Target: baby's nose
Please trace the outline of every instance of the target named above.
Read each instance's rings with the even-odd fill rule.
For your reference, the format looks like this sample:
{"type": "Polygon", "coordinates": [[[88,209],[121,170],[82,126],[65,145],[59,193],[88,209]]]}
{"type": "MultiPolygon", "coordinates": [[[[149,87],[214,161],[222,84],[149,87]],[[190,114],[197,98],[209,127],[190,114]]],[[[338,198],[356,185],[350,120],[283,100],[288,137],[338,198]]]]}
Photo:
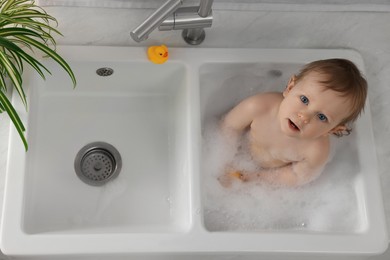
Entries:
{"type": "Polygon", "coordinates": [[[298,112],[298,117],[302,122],[306,124],[309,123],[309,116],[304,113],[300,112],[299,114],[298,112]]]}

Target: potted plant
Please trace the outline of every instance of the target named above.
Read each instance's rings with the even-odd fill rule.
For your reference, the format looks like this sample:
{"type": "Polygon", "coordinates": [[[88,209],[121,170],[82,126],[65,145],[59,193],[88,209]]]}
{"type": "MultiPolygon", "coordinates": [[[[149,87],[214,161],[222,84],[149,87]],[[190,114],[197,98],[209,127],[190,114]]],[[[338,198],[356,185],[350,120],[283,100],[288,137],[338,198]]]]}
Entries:
{"type": "Polygon", "coordinates": [[[56,43],[53,34],[62,35],[59,31],[54,28],[52,24],[56,27],[57,23],[56,19],[47,13],[32,0],[0,0],[0,112],[6,112],[10,118],[21,138],[27,152],[28,146],[27,140],[24,135],[25,128],[19,116],[12,105],[6,94],[11,84],[17,92],[27,110],[26,96],[23,88],[22,79],[23,67],[27,64],[33,68],[44,80],[46,74],[51,72],[31,54],[38,50],[59,64],[69,75],[75,88],[76,84],[76,79],[70,67],[64,59],[55,52],[56,43]]]}

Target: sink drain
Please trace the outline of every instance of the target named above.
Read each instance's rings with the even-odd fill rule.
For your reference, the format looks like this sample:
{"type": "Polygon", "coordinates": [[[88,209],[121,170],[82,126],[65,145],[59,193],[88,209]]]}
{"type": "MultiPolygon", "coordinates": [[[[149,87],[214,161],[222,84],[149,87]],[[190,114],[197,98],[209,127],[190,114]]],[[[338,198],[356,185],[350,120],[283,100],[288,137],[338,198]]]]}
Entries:
{"type": "Polygon", "coordinates": [[[107,143],[101,142],[95,142],[87,145],[82,148],[78,153],[75,158],[74,167],[77,175],[81,180],[87,184],[95,186],[100,186],[113,179],[118,175],[121,169],[122,162],[121,157],[118,151],[111,145],[107,143]]]}
{"type": "Polygon", "coordinates": [[[107,67],[102,67],[104,68],[100,68],[96,70],[97,75],[105,77],[107,76],[111,76],[114,72],[115,71],[111,68],[107,67]]]}

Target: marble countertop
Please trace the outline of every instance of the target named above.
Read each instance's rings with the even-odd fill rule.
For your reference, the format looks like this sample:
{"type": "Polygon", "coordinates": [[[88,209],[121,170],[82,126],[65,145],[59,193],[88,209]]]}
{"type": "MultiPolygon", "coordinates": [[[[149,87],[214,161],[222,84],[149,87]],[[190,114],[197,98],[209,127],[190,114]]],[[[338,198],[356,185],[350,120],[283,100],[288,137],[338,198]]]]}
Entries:
{"type": "MultiPolygon", "coordinates": [[[[292,12],[280,11],[251,11],[223,10],[214,10],[214,20],[213,27],[207,30],[206,40],[199,48],[205,47],[284,48],[341,48],[354,49],[362,55],[365,65],[366,75],[369,85],[369,95],[380,175],[387,222],[390,227],[390,152],[390,117],[387,113],[390,106],[390,33],[388,26],[390,22],[390,13],[386,11],[354,12],[324,11],[313,11],[309,12],[297,11],[292,12]]],[[[59,29],[66,37],[58,39],[58,44],[69,45],[104,45],[125,46],[136,45],[129,36],[130,31],[151,12],[151,10],[139,9],[93,8],[59,7],[46,7],[47,11],[59,20],[59,29]]],[[[5,170],[7,158],[9,121],[5,115],[0,115],[0,182],[0,198],[3,197],[5,170]]],[[[138,44],[143,46],[162,43],[175,47],[186,47],[178,31],[164,32],[157,31],[152,33],[149,39],[145,42],[138,44]]]]}

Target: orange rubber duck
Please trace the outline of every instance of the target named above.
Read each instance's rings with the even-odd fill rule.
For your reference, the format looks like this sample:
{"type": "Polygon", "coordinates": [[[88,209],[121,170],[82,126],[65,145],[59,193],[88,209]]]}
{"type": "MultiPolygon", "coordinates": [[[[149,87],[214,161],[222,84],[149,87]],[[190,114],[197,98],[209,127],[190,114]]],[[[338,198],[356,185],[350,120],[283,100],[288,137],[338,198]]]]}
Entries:
{"type": "Polygon", "coordinates": [[[161,45],[159,46],[151,46],[149,47],[147,52],[148,54],[148,59],[154,63],[158,64],[162,64],[166,62],[167,61],[169,56],[168,53],[168,49],[165,45],[161,45]]]}

